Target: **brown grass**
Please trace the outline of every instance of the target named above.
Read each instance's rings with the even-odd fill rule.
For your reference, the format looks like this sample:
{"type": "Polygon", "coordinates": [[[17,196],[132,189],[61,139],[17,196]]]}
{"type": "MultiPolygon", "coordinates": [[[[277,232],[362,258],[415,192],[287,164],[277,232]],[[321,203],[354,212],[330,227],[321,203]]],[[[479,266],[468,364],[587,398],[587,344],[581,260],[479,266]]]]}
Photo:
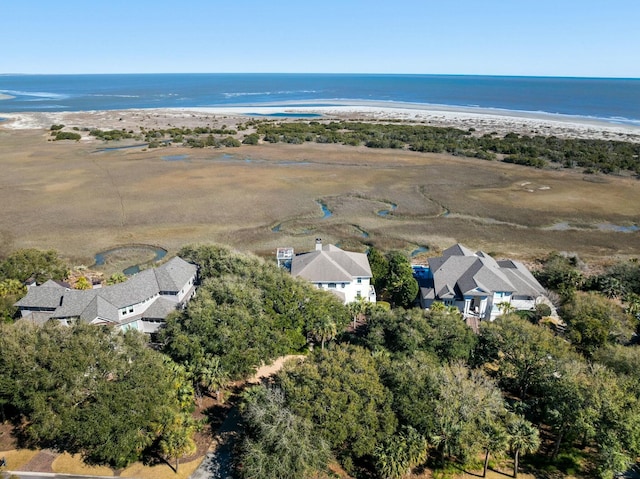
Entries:
{"type": "Polygon", "coordinates": [[[82,457],[78,454],[72,455],[68,453],[62,453],[53,461],[52,470],[57,473],[61,473],[79,475],[108,476],[113,476],[114,472],[111,468],[104,466],[92,466],[88,465],[82,461],[82,457]]]}
{"type": "Polygon", "coordinates": [[[585,256],[640,255],[640,234],[598,231],[593,226],[603,222],[623,225],[640,222],[640,187],[637,180],[612,176],[595,180],[576,171],[553,171],[451,156],[328,145],[265,145],[218,150],[174,147],[144,151],[138,149],[96,153],[99,142],[47,142],[46,132],[0,130],[3,151],[0,160],[0,254],[21,247],[54,248],[77,264],[92,264],[93,253],[118,245],[136,243],[161,245],[173,252],[186,243],[215,241],[269,256],[279,246],[292,246],[298,250],[310,250],[316,237],[362,251],[367,244],[410,251],[420,244],[438,250],[458,241],[479,248],[520,258],[545,254],[552,250],[571,250],[585,256]],[[551,231],[544,228],[559,222],[585,226],[583,230],[551,231]],[[162,155],[189,154],[187,161],[164,161],[162,155]],[[323,220],[318,199],[327,204],[334,214],[323,220]],[[398,208],[386,218],[376,214],[392,203],[398,208]],[[271,229],[281,224],[277,234],[271,229]]]}
{"type": "Polygon", "coordinates": [[[153,466],[145,466],[140,463],[136,463],[120,472],[120,477],[130,477],[140,479],[186,479],[195,471],[202,461],[202,457],[199,459],[184,463],[180,463],[177,475],[170,466],[166,464],[161,464],[153,466]]]}
{"type": "Polygon", "coordinates": [[[4,457],[6,460],[8,470],[19,470],[26,464],[30,461],[37,455],[39,451],[30,450],[22,449],[17,450],[0,451],[0,457],[4,457]]]}

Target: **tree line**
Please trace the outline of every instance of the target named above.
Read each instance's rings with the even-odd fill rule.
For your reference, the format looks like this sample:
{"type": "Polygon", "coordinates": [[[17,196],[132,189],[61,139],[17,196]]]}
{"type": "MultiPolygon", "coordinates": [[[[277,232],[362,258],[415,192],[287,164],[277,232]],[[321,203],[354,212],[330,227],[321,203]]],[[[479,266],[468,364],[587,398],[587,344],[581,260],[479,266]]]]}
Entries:
{"type": "Polygon", "coordinates": [[[562,139],[554,136],[507,134],[503,136],[493,133],[476,136],[473,129],[466,130],[422,125],[411,125],[392,123],[367,123],[346,121],[323,123],[312,121],[287,123],[263,122],[257,124],[257,131],[266,142],[276,143],[280,142],[297,144],[306,142],[333,143],[355,146],[362,145],[372,148],[407,149],[420,152],[446,153],[458,156],[474,157],[489,160],[503,159],[502,161],[542,168],[551,164],[569,168],[579,167],[590,173],[601,172],[606,174],[627,171],[640,175],[640,144],[625,141],[586,139],[562,139]]]}
{"type": "Polygon", "coordinates": [[[536,274],[549,287],[548,277],[556,278],[553,288],[566,296],[554,296],[567,329],[558,329],[539,315],[507,312],[495,321],[483,323],[478,336],[465,325],[457,309],[436,304],[431,310],[373,307],[366,310],[366,322],[359,330],[343,332],[329,348],[311,353],[305,360],[288,364],[273,381],[246,392],[244,405],[245,435],[237,460],[240,477],[279,477],[283,470],[288,477],[325,477],[328,462],[336,461],[354,477],[400,478],[416,467],[446,468],[451,463],[462,464],[465,470],[486,472],[496,457],[512,456],[515,477],[521,457],[528,454],[530,467],[590,477],[611,478],[633,465],[640,451],[640,397],[638,393],[640,354],[634,341],[639,318],[598,287],[616,277],[627,292],[636,291],[637,262],[619,263],[584,283],[595,290],[565,293],[576,285],[575,275],[554,272],[553,264],[561,255],[551,254],[536,274]]]}
{"type": "MultiPolygon", "coordinates": [[[[196,296],[184,310],[170,316],[158,339],[158,350],[149,349],[141,335],[81,324],[67,329],[50,322],[40,328],[21,321],[0,326],[0,411],[13,422],[23,444],[83,453],[87,461],[121,466],[148,454],[174,459],[190,451],[195,424],[189,414],[200,395],[213,393],[220,399],[230,381],[246,378],[260,365],[287,353],[303,353],[306,358],[289,363],[271,382],[244,391],[242,404],[243,438],[234,454],[238,477],[329,477],[328,466],[337,462],[353,477],[399,478],[420,467],[447,470],[453,463],[480,474],[510,457],[516,475],[524,456],[526,467],[606,479],[632,465],[640,452],[640,355],[634,340],[639,317],[618,298],[640,293],[640,269],[636,261],[617,263],[593,278],[582,275],[579,258],[553,254],[543,260],[536,275],[555,295],[565,327],[559,329],[540,315],[507,313],[493,322],[482,323],[478,336],[472,332],[456,309],[434,304],[430,311],[400,306],[414,286],[402,285],[407,262],[394,253],[370,253],[375,280],[393,307],[386,305],[345,307],[337,298],[291,276],[268,261],[213,245],[183,247],[180,256],[199,265],[200,285],[196,296]],[[350,327],[353,317],[360,317],[359,328],[350,327]]],[[[22,250],[0,262],[0,277],[19,281],[39,274],[41,279],[63,275],[66,267],[55,256],[22,250]]]]}
{"type": "MultiPolygon", "coordinates": [[[[148,142],[150,149],[178,142],[193,148],[215,147],[237,147],[242,144],[255,146],[258,142],[300,144],[307,142],[324,143],[334,143],[351,146],[363,145],[370,148],[403,149],[420,152],[443,153],[459,156],[501,161],[539,168],[549,167],[582,168],[585,173],[618,174],[627,171],[640,176],[640,143],[617,140],[559,138],[555,136],[529,135],[512,132],[505,135],[494,133],[477,135],[473,128],[465,130],[451,127],[439,127],[391,122],[384,123],[376,122],[333,121],[327,122],[312,121],[280,122],[265,120],[250,120],[232,130],[224,125],[220,128],[211,127],[151,129],[140,128],[140,133],[123,129],[106,130],[82,128],[92,136],[108,141],[134,138],[148,142]],[[242,138],[236,138],[239,132],[255,127],[255,132],[244,134],[242,138]]],[[[51,125],[52,135],[57,139],[80,139],[80,134],[59,131],[65,125],[51,125]]]]}

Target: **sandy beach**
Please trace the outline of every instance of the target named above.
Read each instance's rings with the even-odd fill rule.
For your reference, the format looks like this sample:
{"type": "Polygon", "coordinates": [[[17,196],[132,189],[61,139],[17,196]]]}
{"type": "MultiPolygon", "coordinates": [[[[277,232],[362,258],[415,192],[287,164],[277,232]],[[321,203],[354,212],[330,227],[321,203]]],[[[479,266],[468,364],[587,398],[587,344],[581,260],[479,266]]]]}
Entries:
{"type": "Polygon", "coordinates": [[[165,128],[169,126],[193,127],[218,124],[235,125],[246,121],[252,117],[283,120],[301,115],[318,115],[318,118],[305,119],[377,121],[399,121],[434,126],[473,129],[479,134],[492,133],[505,134],[509,132],[530,135],[556,136],[566,138],[611,139],[640,142],[640,126],[629,124],[619,124],[597,119],[529,112],[404,103],[356,102],[351,101],[343,105],[321,106],[279,103],[271,104],[173,109],[156,109],[68,112],[46,112],[0,113],[0,117],[5,118],[0,127],[10,129],[48,129],[53,123],[62,123],[69,127],[110,129],[133,128],[165,128]]]}

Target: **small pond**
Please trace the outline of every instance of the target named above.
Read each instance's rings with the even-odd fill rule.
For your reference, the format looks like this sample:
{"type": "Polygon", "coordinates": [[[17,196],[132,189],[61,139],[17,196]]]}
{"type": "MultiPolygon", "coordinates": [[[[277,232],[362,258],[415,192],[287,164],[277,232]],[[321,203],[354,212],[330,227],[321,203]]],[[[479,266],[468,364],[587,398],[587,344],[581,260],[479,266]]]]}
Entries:
{"type": "Polygon", "coordinates": [[[422,253],[428,252],[429,250],[430,249],[426,246],[419,246],[410,253],[410,257],[414,257],[422,253]]]}
{"type": "Polygon", "coordinates": [[[325,219],[331,217],[333,213],[332,212],[325,203],[320,200],[317,200],[316,203],[320,205],[323,213],[323,215],[322,219],[325,219]]]}
{"type": "Polygon", "coordinates": [[[99,148],[95,150],[94,149],[94,153],[104,152],[115,151],[131,149],[140,148],[144,148],[148,146],[148,145],[149,144],[145,143],[143,144],[139,144],[123,146],[115,147],[109,147],[99,148]]]}
{"type": "Polygon", "coordinates": [[[365,230],[361,227],[357,225],[353,225],[354,228],[358,231],[359,231],[362,238],[369,238],[370,236],[370,234],[365,230]]]}
{"type": "Polygon", "coordinates": [[[119,254],[125,255],[133,250],[141,250],[142,253],[148,252],[154,255],[151,260],[129,266],[123,269],[123,273],[126,275],[131,275],[139,272],[144,265],[157,262],[166,256],[167,252],[164,248],[150,245],[124,245],[107,250],[96,254],[94,258],[95,262],[94,266],[104,266],[109,260],[109,256],[115,256],[119,254]]]}
{"type": "Polygon", "coordinates": [[[385,217],[387,216],[397,209],[397,204],[393,203],[390,203],[390,205],[389,209],[386,209],[378,211],[377,214],[378,216],[385,217]]]}
{"type": "Polygon", "coordinates": [[[607,223],[601,223],[596,225],[598,229],[605,231],[614,231],[619,232],[630,233],[640,231],[640,227],[637,225],[632,225],[626,226],[607,223]]]}
{"type": "Polygon", "coordinates": [[[185,161],[189,158],[189,154],[183,154],[179,155],[170,155],[162,156],[161,159],[165,161],[173,162],[178,161],[185,161]]]}

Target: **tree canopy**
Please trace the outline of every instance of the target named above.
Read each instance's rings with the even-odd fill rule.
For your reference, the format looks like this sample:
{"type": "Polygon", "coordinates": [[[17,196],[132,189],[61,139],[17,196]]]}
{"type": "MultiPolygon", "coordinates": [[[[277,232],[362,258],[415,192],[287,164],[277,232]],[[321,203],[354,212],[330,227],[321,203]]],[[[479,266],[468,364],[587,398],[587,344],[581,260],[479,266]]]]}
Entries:
{"type": "Polygon", "coordinates": [[[413,275],[411,264],[407,257],[400,252],[396,251],[392,251],[383,256],[376,248],[371,248],[368,252],[368,258],[371,266],[373,277],[373,283],[379,298],[390,302],[395,306],[406,307],[410,307],[416,299],[418,291],[418,284],[413,275]]]}
{"type": "MultiPolygon", "coordinates": [[[[26,420],[18,422],[25,445],[42,447],[82,454],[90,462],[122,467],[138,459],[163,437],[164,432],[174,429],[169,427],[184,411],[176,390],[174,376],[161,356],[147,347],[143,336],[133,331],[118,333],[92,325],[79,325],[67,327],[51,322],[39,328],[23,321],[12,325],[0,325],[0,402],[3,412],[19,420],[22,416],[26,420]]],[[[192,393],[188,405],[194,403],[192,393]]]]}
{"type": "Polygon", "coordinates": [[[332,294],[319,290],[306,282],[292,278],[287,272],[252,256],[241,254],[219,246],[184,247],[179,256],[199,264],[201,283],[197,295],[183,312],[167,319],[166,326],[159,335],[165,352],[180,363],[198,363],[206,356],[219,356],[222,368],[234,379],[248,376],[262,363],[287,353],[301,351],[306,347],[308,335],[328,339],[343,330],[349,322],[350,316],[348,309],[332,294]]]}
{"type": "Polygon", "coordinates": [[[303,362],[287,366],[277,377],[276,383],[284,392],[288,407],[297,415],[310,421],[317,426],[322,436],[340,456],[350,456],[357,458],[373,453],[377,445],[394,431],[396,426],[396,418],[391,409],[392,397],[389,390],[382,384],[376,368],[375,362],[370,352],[356,346],[339,346],[332,350],[316,351],[303,362]]]}
{"type": "Polygon", "coordinates": [[[57,280],[65,279],[68,275],[68,267],[58,256],[57,252],[53,250],[42,251],[35,249],[21,249],[14,252],[0,262],[0,280],[7,279],[15,279],[22,282],[32,278],[39,284],[43,283],[50,279],[57,280]]]}

